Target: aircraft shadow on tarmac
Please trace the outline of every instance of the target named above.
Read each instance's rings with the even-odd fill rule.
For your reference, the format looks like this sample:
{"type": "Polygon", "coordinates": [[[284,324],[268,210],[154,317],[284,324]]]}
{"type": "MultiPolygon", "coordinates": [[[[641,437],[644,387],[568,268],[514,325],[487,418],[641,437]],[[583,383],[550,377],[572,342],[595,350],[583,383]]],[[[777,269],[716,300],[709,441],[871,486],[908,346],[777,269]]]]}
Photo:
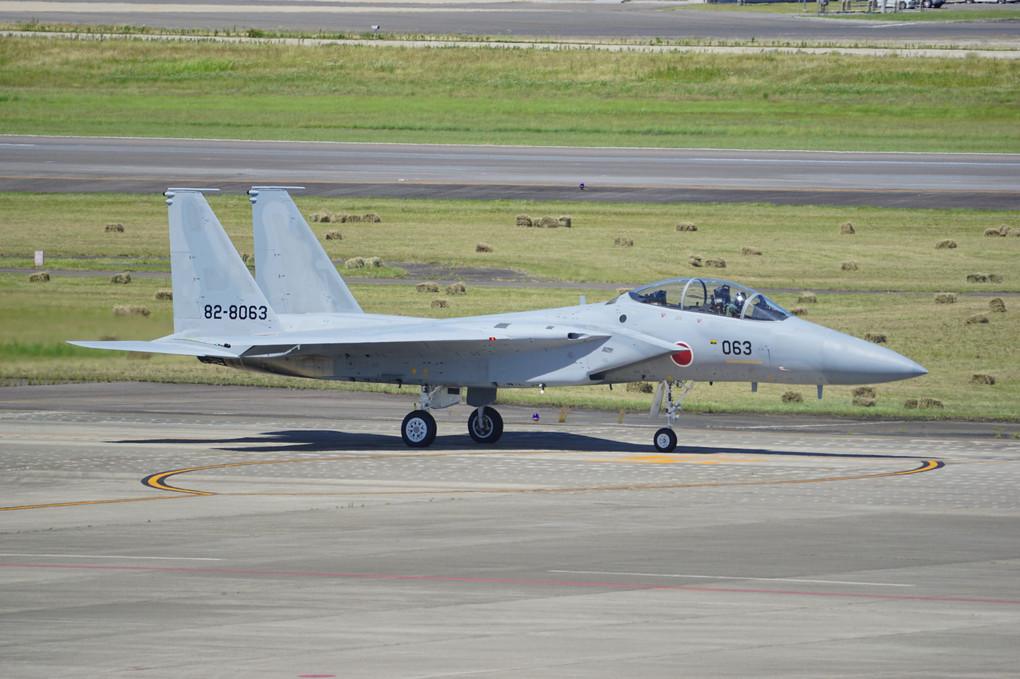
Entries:
{"type": "MultiPolygon", "coordinates": [[[[466,434],[439,436],[433,448],[408,448],[399,436],[362,433],[351,433],[333,430],[283,430],[266,432],[258,435],[227,438],[181,438],[122,440],[118,443],[175,445],[204,444],[224,451],[261,453],[270,452],[316,453],[360,452],[378,450],[401,451],[427,456],[432,451],[503,452],[543,450],[571,452],[637,453],[656,454],[650,445],[623,442],[564,432],[539,431],[529,432],[505,432],[497,444],[481,447],[466,434]]],[[[923,459],[913,455],[902,455],[789,451],[730,447],[680,446],[673,451],[672,455],[742,454],[753,455],[846,458],[900,459],[923,459]]]]}

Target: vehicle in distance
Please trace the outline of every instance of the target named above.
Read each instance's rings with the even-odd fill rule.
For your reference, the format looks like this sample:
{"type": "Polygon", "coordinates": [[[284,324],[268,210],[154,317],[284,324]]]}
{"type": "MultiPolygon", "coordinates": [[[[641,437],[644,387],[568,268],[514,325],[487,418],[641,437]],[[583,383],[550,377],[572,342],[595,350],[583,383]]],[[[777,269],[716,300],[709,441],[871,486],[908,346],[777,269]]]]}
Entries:
{"type": "Polygon", "coordinates": [[[71,344],[93,348],[196,356],[201,362],[253,371],[318,379],[420,385],[418,405],[402,422],[401,435],[407,445],[420,448],[432,444],[438,431],[430,410],[466,403],[472,407],[467,430],[474,441],[490,445],[502,436],[503,420],[493,405],[498,389],[609,384],[645,381],[658,382],[651,413],[659,416],[664,402],[668,422],[652,438],[657,451],[673,451],[678,440],[673,429],[684,397],[696,381],[766,382],[817,385],[820,398],[823,385],[879,383],[925,375],[924,367],[884,347],[797,318],[755,290],[733,282],[702,278],[676,278],[640,287],[606,302],[521,312],[446,319],[420,318],[364,313],[284,187],[254,187],[252,191],[255,273],[254,280],[199,189],[168,189],[174,334],[151,341],[76,341],[71,344]]]}

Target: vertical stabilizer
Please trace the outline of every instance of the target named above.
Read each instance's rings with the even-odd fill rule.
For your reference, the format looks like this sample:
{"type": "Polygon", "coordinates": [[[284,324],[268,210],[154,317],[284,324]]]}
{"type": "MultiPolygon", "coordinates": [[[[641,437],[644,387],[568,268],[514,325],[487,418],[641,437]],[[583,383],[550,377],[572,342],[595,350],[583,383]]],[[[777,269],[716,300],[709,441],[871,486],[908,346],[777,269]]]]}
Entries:
{"type": "Polygon", "coordinates": [[[253,222],[256,280],[258,286],[278,313],[293,314],[316,313],[363,313],[361,309],[287,191],[282,187],[253,187],[249,193],[253,207],[253,222]]]}
{"type": "Polygon", "coordinates": [[[201,189],[171,188],[165,194],[169,208],[170,243],[175,333],[192,332],[207,334],[233,334],[242,335],[272,332],[280,327],[275,313],[258,287],[203,195],[201,189]]]}

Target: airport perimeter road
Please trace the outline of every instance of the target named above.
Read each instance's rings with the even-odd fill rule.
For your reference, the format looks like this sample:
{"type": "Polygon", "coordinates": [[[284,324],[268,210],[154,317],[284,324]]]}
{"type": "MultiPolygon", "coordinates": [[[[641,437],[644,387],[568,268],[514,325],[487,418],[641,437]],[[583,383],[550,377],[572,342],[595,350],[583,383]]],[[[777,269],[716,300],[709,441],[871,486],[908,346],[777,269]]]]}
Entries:
{"type": "Polygon", "coordinates": [[[303,185],[307,195],[471,199],[571,200],[637,202],[755,202],[933,208],[1020,209],[1020,154],[940,154],[678,149],[485,146],[17,136],[0,136],[0,191],[63,192],[129,192],[160,193],[170,186],[204,186],[240,193],[255,185],[303,185]]]}
{"type": "Polygon", "coordinates": [[[503,407],[507,433],[496,447],[477,448],[465,435],[466,406],[438,412],[439,438],[430,450],[407,449],[396,434],[412,398],[331,392],[172,385],[98,384],[0,388],[0,675],[15,677],[199,676],[332,677],[815,677],[1012,676],[1016,671],[1015,641],[1020,635],[1020,566],[1017,427],[711,416],[691,418],[675,454],[654,454],[646,417],[572,412],[559,424],[556,411],[503,407]]]}
{"type": "Polygon", "coordinates": [[[843,42],[949,44],[964,46],[1017,45],[1016,21],[932,22],[887,22],[818,18],[813,2],[803,16],[796,16],[799,6],[790,2],[790,14],[780,15],[755,12],[715,12],[686,9],[683,2],[489,2],[438,2],[431,0],[368,2],[363,3],[254,0],[237,3],[185,0],[169,3],[158,0],[138,0],[123,2],[84,2],[68,0],[0,0],[0,21],[145,26],[172,28],[245,30],[249,28],[357,35],[379,31],[386,34],[588,38],[595,39],[638,38],[744,40],[798,42],[843,42]]]}

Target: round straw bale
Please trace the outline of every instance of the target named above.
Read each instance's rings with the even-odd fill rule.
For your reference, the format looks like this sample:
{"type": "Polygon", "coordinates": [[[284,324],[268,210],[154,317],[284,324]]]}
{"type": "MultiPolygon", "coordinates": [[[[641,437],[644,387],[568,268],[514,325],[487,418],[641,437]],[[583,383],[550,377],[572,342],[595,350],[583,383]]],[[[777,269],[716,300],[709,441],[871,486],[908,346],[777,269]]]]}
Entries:
{"type": "Polygon", "coordinates": [[[151,312],[146,306],[140,305],[115,305],[113,308],[114,315],[119,316],[139,315],[145,317],[149,316],[151,312]]]}
{"type": "Polygon", "coordinates": [[[992,298],[989,302],[989,306],[991,311],[995,313],[1005,313],[1006,309],[1004,302],[1001,298],[992,298]]]}
{"type": "Polygon", "coordinates": [[[803,397],[800,393],[792,391],[787,391],[782,395],[781,400],[783,404],[802,403],[803,401],[803,397]]]}
{"type": "Polygon", "coordinates": [[[374,256],[366,259],[366,266],[373,268],[378,268],[383,266],[383,262],[380,257],[374,256]]]}
{"type": "Polygon", "coordinates": [[[646,393],[653,393],[655,385],[649,382],[632,382],[627,384],[625,389],[627,392],[646,393]]]}
{"type": "Polygon", "coordinates": [[[847,221],[840,225],[840,233],[850,235],[855,234],[855,230],[851,222],[847,221]]]}
{"type": "Polygon", "coordinates": [[[247,265],[251,265],[254,261],[252,253],[245,252],[241,253],[240,252],[242,261],[247,265]]]}
{"type": "Polygon", "coordinates": [[[338,241],[343,239],[341,232],[336,230],[332,230],[325,233],[325,240],[329,241],[330,240],[336,240],[338,241]]]}
{"type": "Polygon", "coordinates": [[[761,256],[762,252],[759,248],[753,247],[742,247],[741,251],[741,255],[746,256],[761,256]]]}
{"type": "Polygon", "coordinates": [[[367,223],[381,223],[381,218],[377,214],[373,213],[367,213],[362,216],[362,222],[367,223]]]}
{"type": "Polygon", "coordinates": [[[702,267],[702,257],[698,255],[691,254],[688,260],[688,264],[693,267],[702,267]]]}
{"type": "Polygon", "coordinates": [[[965,325],[988,324],[989,322],[988,317],[983,314],[976,314],[966,319],[965,325]]]}
{"type": "Polygon", "coordinates": [[[871,333],[869,332],[864,335],[864,340],[878,344],[885,344],[887,340],[886,334],[882,333],[871,333]]]}
{"type": "Polygon", "coordinates": [[[366,265],[365,259],[361,257],[356,257],[345,260],[345,268],[351,269],[364,268],[366,265]]]}
{"type": "Polygon", "coordinates": [[[676,225],[676,232],[695,232],[698,230],[696,224],[692,222],[686,222],[681,222],[676,225]]]}
{"type": "Polygon", "coordinates": [[[110,282],[116,284],[127,284],[131,282],[131,275],[127,272],[115,274],[110,277],[110,282]]]}
{"type": "Polygon", "coordinates": [[[974,374],[970,380],[970,383],[980,385],[996,385],[996,380],[993,376],[986,374],[974,374]]]}
{"type": "Polygon", "coordinates": [[[320,210],[310,215],[311,222],[322,222],[326,223],[330,222],[331,213],[326,210],[320,210]]]}
{"type": "Polygon", "coordinates": [[[544,216],[534,225],[540,228],[545,228],[549,229],[558,228],[560,224],[559,220],[551,216],[544,216]]]}
{"type": "Polygon", "coordinates": [[[993,273],[988,275],[988,281],[994,283],[999,283],[1003,282],[1003,275],[1001,274],[993,273]]]}
{"type": "Polygon", "coordinates": [[[798,303],[817,303],[817,297],[815,293],[807,291],[801,292],[798,298],[798,303]]]}
{"type": "Polygon", "coordinates": [[[156,292],[153,299],[160,301],[172,301],[173,297],[172,290],[162,289],[156,292]]]}
{"type": "Polygon", "coordinates": [[[466,294],[466,285],[462,282],[456,282],[451,284],[446,287],[446,294],[455,295],[466,294]]]}
{"type": "Polygon", "coordinates": [[[527,215],[523,214],[516,215],[516,226],[523,227],[529,227],[533,226],[533,222],[531,218],[527,215]]]}
{"type": "Polygon", "coordinates": [[[999,228],[987,228],[984,232],[984,237],[1001,237],[1005,235],[1005,234],[1001,232],[999,228]]]}
{"type": "Polygon", "coordinates": [[[105,232],[110,233],[123,233],[125,230],[123,225],[119,223],[110,223],[105,226],[105,232]]]}
{"type": "Polygon", "coordinates": [[[935,249],[953,249],[957,248],[957,244],[955,240],[949,239],[944,239],[937,242],[935,249]]]}
{"type": "Polygon", "coordinates": [[[440,308],[444,309],[450,307],[448,300],[442,299],[435,299],[431,301],[430,309],[440,308]]]}
{"type": "Polygon", "coordinates": [[[50,274],[44,271],[42,272],[37,272],[30,274],[28,279],[30,283],[45,282],[50,282],[50,274]]]}
{"type": "Polygon", "coordinates": [[[984,283],[989,281],[989,276],[986,274],[974,273],[976,274],[968,274],[966,277],[966,281],[969,283],[984,283]]]}
{"type": "Polygon", "coordinates": [[[706,259],[704,263],[706,267],[715,268],[726,268],[726,263],[724,259],[706,259]]]}
{"type": "Polygon", "coordinates": [[[800,306],[790,308],[789,312],[793,315],[798,317],[802,316],[807,315],[807,308],[800,306]]]}
{"type": "Polygon", "coordinates": [[[478,242],[476,245],[475,251],[481,253],[488,253],[493,252],[493,246],[483,242],[478,242]]]}
{"type": "Polygon", "coordinates": [[[614,245],[628,247],[633,246],[633,240],[628,237],[618,237],[614,239],[614,245]]]}
{"type": "Polygon", "coordinates": [[[569,216],[561,216],[558,220],[560,227],[565,228],[572,228],[572,218],[569,216]]]}
{"type": "Polygon", "coordinates": [[[956,294],[951,292],[938,292],[940,293],[935,293],[934,300],[936,304],[952,304],[956,302],[956,294]]]}
{"type": "Polygon", "coordinates": [[[616,290],[617,295],[621,295],[629,292],[634,288],[623,288],[621,287],[616,290]]]}
{"type": "Polygon", "coordinates": [[[438,293],[440,288],[438,283],[432,282],[422,282],[424,283],[419,283],[416,287],[417,292],[422,293],[438,293]]]}
{"type": "Polygon", "coordinates": [[[874,387],[870,386],[862,386],[854,389],[852,392],[853,397],[860,397],[874,399],[876,396],[876,392],[874,387]]]}
{"type": "Polygon", "coordinates": [[[858,407],[874,407],[876,402],[874,398],[868,398],[864,397],[854,396],[852,399],[852,405],[858,407]]]}
{"type": "Polygon", "coordinates": [[[859,269],[858,264],[854,261],[846,261],[841,264],[841,271],[856,271],[859,269]]]}

